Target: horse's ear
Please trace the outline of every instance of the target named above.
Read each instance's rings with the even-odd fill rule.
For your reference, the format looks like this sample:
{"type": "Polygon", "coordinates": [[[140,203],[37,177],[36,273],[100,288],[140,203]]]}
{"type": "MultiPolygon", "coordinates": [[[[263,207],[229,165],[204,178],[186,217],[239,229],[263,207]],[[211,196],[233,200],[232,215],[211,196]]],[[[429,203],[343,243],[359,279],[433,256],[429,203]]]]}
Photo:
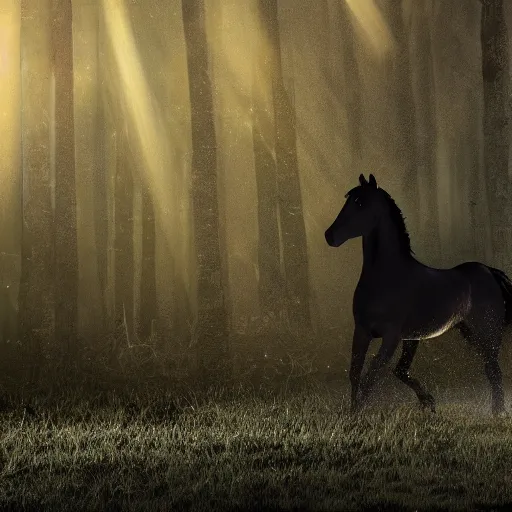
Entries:
{"type": "Polygon", "coordinates": [[[368,185],[368,183],[363,174],[360,174],[359,179],[360,185],[363,186],[368,185]]]}
{"type": "Polygon", "coordinates": [[[377,188],[377,183],[375,178],[373,174],[370,174],[369,179],[369,185],[375,188],[377,188]]]}

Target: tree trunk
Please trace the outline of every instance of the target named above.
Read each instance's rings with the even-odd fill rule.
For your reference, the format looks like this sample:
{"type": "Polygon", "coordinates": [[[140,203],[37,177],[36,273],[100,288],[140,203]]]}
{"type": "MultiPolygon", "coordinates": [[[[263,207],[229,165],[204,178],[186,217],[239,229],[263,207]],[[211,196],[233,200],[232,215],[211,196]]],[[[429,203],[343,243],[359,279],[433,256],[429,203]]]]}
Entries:
{"type": "Polygon", "coordinates": [[[141,340],[147,340],[152,334],[152,330],[153,320],[156,320],[156,312],[157,308],[156,301],[156,279],[155,256],[155,218],[153,202],[148,185],[144,183],[142,186],[142,260],[140,295],[140,303],[139,336],[141,340]]]}
{"type": "Polygon", "coordinates": [[[55,80],[55,286],[55,333],[57,345],[68,358],[77,356],[77,330],[78,270],[76,204],[74,132],[73,71],[72,5],[70,0],[52,0],[52,58],[55,80]]]}
{"type": "Polygon", "coordinates": [[[509,102],[509,42],[504,13],[503,0],[483,0],[482,5],[481,32],[482,58],[482,70],[484,94],[484,118],[483,122],[484,140],[484,162],[487,179],[487,189],[490,212],[494,265],[510,271],[508,249],[511,245],[510,222],[510,209],[509,205],[510,189],[508,174],[509,136],[509,102]]]}
{"type": "Polygon", "coordinates": [[[44,341],[48,341],[53,333],[54,271],[53,245],[54,231],[52,197],[51,187],[52,183],[50,153],[48,149],[51,145],[50,123],[47,121],[52,118],[50,100],[52,88],[50,50],[50,0],[23,0],[21,4],[22,117],[23,217],[21,255],[21,273],[19,297],[19,331],[22,342],[26,350],[25,356],[31,369],[30,376],[31,380],[36,380],[41,359],[44,341]]]}
{"type": "Polygon", "coordinates": [[[419,218],[415,207],[419,200],[419,193],[417,177],[416,143],[415,136],[416,131],[413,94],[411,80],[411,67],[409,57],[409,51],[403,17],[402,0],[385,0],[384,5],[384,15],[393,37],[394,47],[388,56],[385,70],[389,103],[390,126],[393,130],[390,142],[395,153],[394,161],[403,170],[404,174],[402,189],[405,197],[409,198],[410,226],[416,231],[418,230],[419,218]]]}
{"type": "Polygon", "coordinates": [[[128,135],[127,128],[118,119],[117,130],[116,147],[117,151],[114,212],[115,220],[115,263],[115,337],[111,363],[117,365],[122,345],[132,346],[133,341],[134,276],[133,253],[133,191],[134,187],[132,173],[130,149],[128,142],[128,135]]]}
{"type": "MultiPolygon", "coordinates": [[[[227,332],[231,331],[233,309],[230,285],[230,263],[228,237],[228,218],[227,214],[229,198],[227,188],[229,183],[228,176],[229,160],[226,156],[228,152],[226,144],[226,132],[229,127],[227,120],[228,110],[232,107],[224,101],[223,90],[223,82],[226,78],[225,60],[226,56],[223,35],[228,29],[223,10],[229,8],[225,0],[215,0],[208,4],[210,34],[209,41],[211,55],[209,61],[210,76],[212,77],[213,99],[213,107],[215,114],[215,124],[217,147],[217,172],[219,219],[219,241],[220,241],[224,306],[226,312],[227,332]]],[[[243,20],[239,20],[239,24],[243,24],[243,20]]],[[[230,115],[236,114],[231,110],[230,115]]]]}
{"type": "Polygon", "coordinates": [[[98,6],[92,3],[75,2],[73,9],[73,45],[74,73],[81,78],[74,83],[75,120],[75,129],[76,133],[75,152],[77,211],[77,231],[79,274],[78,307],[78,335],[90,346],[102,346],[105,340],[103,329],[104,315],[100,277],[97,241],[97,224],[103,215],[105,194],[103,161],[104,149],[100,153],[97,145],[103,141],[97,133],[104,135],[101,129],[103,125],[98,118],[100,96],[98,92],[100,82],[98,72],[98,6]]]}
{"type": "Polygon", "coordinates": [[[253,147],[257,190],[258,226],[259,241],[258,246],[259,290],[260,313],[265,330],[274,330],[278,328],[278,324],[285,306],[285,285],[281,267],[281,258],[278,211],[277,172],[275,159],[272,149],[274,145],[274,117],[272,109],[273,94],[272,83],[272,54],[270,48],[262,42],[266,39],[258,33],[253,70],[253,88],[252,121],[253,147]]]}
{"type": "Polygon", "coordinates": [[[338,104],[346,106],[347,120],[346,133],[349,141],[350,157],[347,167],[353,169],[360,169],[363,161],[363,152],[362,121],[363,117],[361,93],[362,89],[361,77],[357,60],[357,34],[354,28],[350,11],[345,2],[334,2],[332,19],[333,41],[332,45],[334,54],[332,59],[342,59],[342,66],[332,63],[330,76],[333,93],[338,100],[338,104]]]}
{"type": "Polygon", "coordinates": [[[260,2],[262,12],[269,34],[269,39],[273,53],[271,63],[275,133],[275,147],[277,174],[278,206],[286,288],[286,301],[289,325],[293,331],[301,332],[311,327],[307,243],[303,213],[300,180],[298,165],[296,138],[296,125],[295,108],[284,85],[281,61],[281,50],[277,0],[260,2]]]}
{"type": "Polygon", "coordinates": [[[107,329],[107,316],[108,259],[108,162],[106,154],[107,150],[107,114],[106,110],[108,98],[104,83],[105,79],[105,31],[101,11],[98,10],[97,17],[97,77],[96,81],[98,86],[96,121],[96,151],[94,179],[95,239],[96,243],[98,276],[100,291],[100,298],[98,334],[103,339],[107,329]]]}
{"type": "Polygon", "coordinates": [[[106,331],[110,338],[111,343],[106,351],[111,351],[111,357],[115,360],[116,346],[116,338],[115,333],[116,323],[116,237],[118,229],[116,209],[120,200],[125,200],[117,195],[118,187],[116,186],[120,152],[123,150],[122,138],[126,136],[118,120],[118,113],[120,109],[120,99],[115,93],[114,85],[109,83],[106,79],[109,69],[114,69],[116,64],[112,50],[106,43],[108,39],[105,14],[102,10],[100,17],[99,49],[101,53],[100,66],[100,76],[105,76],[101,96],[101,108],[104,128],[99,130],[98,137],[103,130],[104,136],[98,144],[98,152],[102,147],[103,151],[99,161],[104,164],[104,176],[106,184],[106,266],[105,287],[106,331]]]}
{"type": "Polygon", "coordinates": [[[198,364],[206,380],[227,375],[229,354],[227,332],[227,322],[221,278],[221,266],[217,190],[217,148],[214,124],[212,85],[208,70],[208,47],[206,38],[204,5],[203,0],[188,0],[182,3],[182,8],[188,67],[191,111],[192,146],[192,199],[194,222],[194,238],[197,257],[197,308],[198,364]]]}
{"type": "Polygon", "coordinates": [[[432,17],[431,0],[420,0],[411,8],[408,38],[411,67],[412,90],[415,110],[416,144],[416,155],[417,165],[416,169],[417,189],[422,192],[417,196],[418,222],[418,240],[422,255],[429,258],[432,263],[439,258],[439,223],[436,198],[437,182],[436,174],[435,141],[436,137],[434,85],[432,53],[432,36],[431,29],[432,17]]]}
{"type": "Polygon", "coordinates": [[[20,192],[22,183],[21,164],[21,102],[20,29],[21,17],[19,1],[11,1],[0,12],[0,21],[3,45],[2,56],[2,77],[0,81],[0,102],[2,106],[3,116],[0,128],[0,188],[2,192],[2,200],[0,208],[0,281],[2,305],[0,312],[0,358],[7,363],[6,351],[10,347],[15,347],[13,343],[7,345],[8,341],[13,342],[17,340],[16,324],[17,316],[15,304],[18,293],[20,249],[21,245],[20,236],[22,224],[22,209],[20,192]]]}

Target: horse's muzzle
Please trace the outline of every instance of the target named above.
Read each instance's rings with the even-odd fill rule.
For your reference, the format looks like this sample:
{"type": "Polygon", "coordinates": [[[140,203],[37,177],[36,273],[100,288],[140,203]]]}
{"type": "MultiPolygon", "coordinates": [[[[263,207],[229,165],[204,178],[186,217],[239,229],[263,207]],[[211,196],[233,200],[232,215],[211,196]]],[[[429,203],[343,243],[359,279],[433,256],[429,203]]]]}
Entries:
{"type": "Polygon", "coordinates": [[[329,246],[333,246],[334,241],[332,233],[333,232],[329,229],[325,231],[325,237],[326,241],[329,246]]]}

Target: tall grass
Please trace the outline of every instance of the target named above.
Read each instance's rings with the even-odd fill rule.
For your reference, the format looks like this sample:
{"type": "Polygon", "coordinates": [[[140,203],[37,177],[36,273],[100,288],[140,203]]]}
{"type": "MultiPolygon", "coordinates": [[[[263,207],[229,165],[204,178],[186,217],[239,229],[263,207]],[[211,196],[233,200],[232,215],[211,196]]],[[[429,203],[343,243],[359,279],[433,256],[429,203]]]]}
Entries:
{"type": "Polygon", "coordinates": [[[491,510],[512,504],[512,420],[491,418],[486,410],[454,403],[443,403],[435,415],[420,411],[413,400],[399,406],[374,405],[355,418],[348,413],[346,396],[339,388],[308,381],[293,389],[256,388],[248,386],[206,390],[142,388],[120,391],[93,392],[74,388],[33,395],[29,408],[14,398],[7,398],[0,420],[0,509],[24,510],[347,510],[491,510]]]}

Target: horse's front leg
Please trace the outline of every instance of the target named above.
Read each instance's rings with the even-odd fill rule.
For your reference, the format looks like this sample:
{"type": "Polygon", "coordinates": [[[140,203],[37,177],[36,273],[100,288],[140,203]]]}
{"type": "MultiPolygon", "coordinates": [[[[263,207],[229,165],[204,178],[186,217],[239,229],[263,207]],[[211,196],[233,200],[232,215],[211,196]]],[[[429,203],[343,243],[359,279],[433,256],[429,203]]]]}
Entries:
{"type": "Polygon", "coordinates": [[[372,339],[372,335],[360,326],[356,324],[353,337],[351,360],[351,364],[349,376],[351,385],[351,411],[354,412],[359,408],[358,395],[360,379],[369,345],[372,339]]]}
{"type": "Polygon", "coordinates": [[[401,340],[400,334],[396,332],[391,332],[383,337],[381,346],[377,354],[373,358],[369,368],[361,383],[361,401],[362,405],[366,402],[375,384],[380,377],[382,372],[391,360],[401,340]]]}

